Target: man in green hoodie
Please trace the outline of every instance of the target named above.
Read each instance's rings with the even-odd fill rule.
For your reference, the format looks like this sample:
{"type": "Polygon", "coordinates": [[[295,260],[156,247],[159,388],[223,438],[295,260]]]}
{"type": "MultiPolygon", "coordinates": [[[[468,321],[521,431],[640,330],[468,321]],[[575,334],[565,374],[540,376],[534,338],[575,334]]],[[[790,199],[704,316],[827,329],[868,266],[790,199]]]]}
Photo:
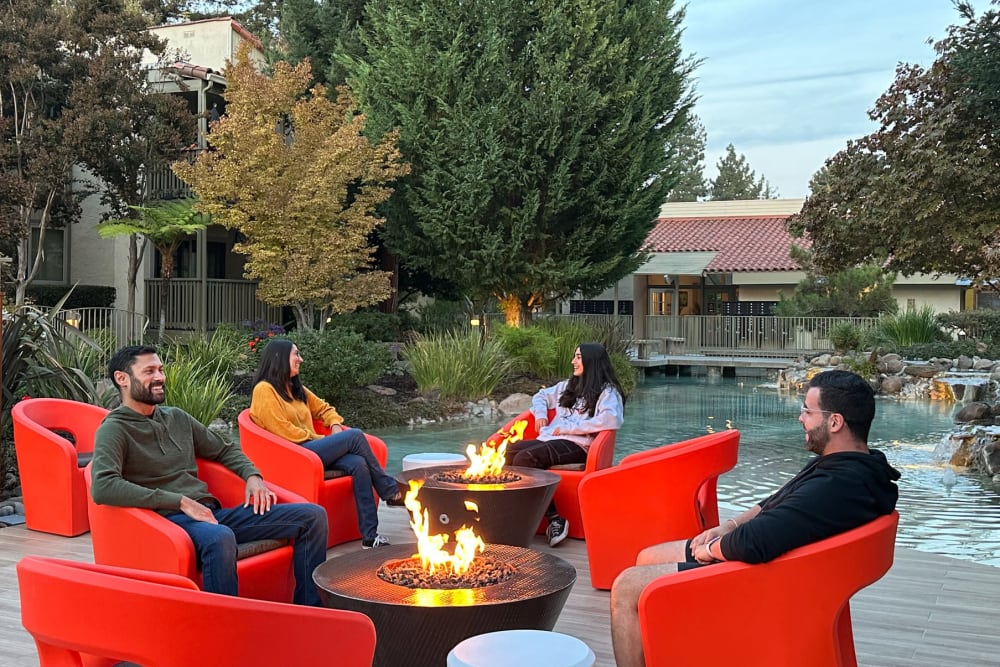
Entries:
{"type": "Polygon", "coordinates": [[[109,413],[96,433],[92,472],[92,497],[98,504],[154,509],[189,533],[201,563],[204,591],[237,596],[236,543],[265,539],[293,539],[294,603],[316,606],[322,605],[312,578],[313,570],[326,559],[327,519],[324,508],[310,503],[277,504],[276,496],[264,483],[260,473],[238,447],[218,436],[181,409],[161,406],[165,398],[165,374],[155,348],[144,346],[128,346],[119,350],[109,361],[109,373],[121,395],[121,406],[109,413]],[[247,481],[244,505],[224,509],[198,476],[196,458],[200,457],[219,462],[247,481]]]}

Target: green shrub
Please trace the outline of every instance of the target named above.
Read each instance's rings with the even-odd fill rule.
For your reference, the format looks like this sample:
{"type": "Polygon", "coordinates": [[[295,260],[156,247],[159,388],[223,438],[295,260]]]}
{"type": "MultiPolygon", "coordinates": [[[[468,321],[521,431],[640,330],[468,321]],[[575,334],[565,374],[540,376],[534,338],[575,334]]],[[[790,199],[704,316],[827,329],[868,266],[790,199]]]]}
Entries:
{"type": "Polygon", "coordinates": [[[469,318],[466,305],[459,302],[442,300],[438,299],[416,308],[416,329],[421,333],[427,335],[439,334],[459,330],[464,330],[468,324],[469,318]]]}
{"type": "Polygon", "coordinates": [[[848,322],[841,322],[834,325],[830,331],[830,340],[835,350],[843,353],[859,349],[863,338],[863,333],[860,328],[853,324],[848,322]]]}
{"type": "Polygon", "coordinates": [[[989,343],[1000,343],[1000,310],[984,309],[978,309],[969,311],[942,313],[935,316],[942,327],[963,337],[989,343]]]}
{"type": "Polygon", "coordinates": [[[199,337],[193,338],[183,343],[170,346],[166,352],[167,357],[171,360],[180,359],[190,360],[205,366],[215,366],[220,374],[227,378],[231,378],[236,371],[245,366],[247,356],[245,334],[231,327],[220,326],[206,339],[199,337]]]}
{"type": "Polygon", "coordinates": [[[611,362],[624,394],[623,398],[627,398],[635,388],[637,381],[637,370],[631,363],[629,357],[623,352],[613,352],[610,356],[611,362]]]}
{"type": "Polygon", "coordinates": [[[505,325],[494,327],[491,338],[497,341],[507,355],[513,361],[515,370],[531,373],[547,380],[560,375],[556,370],[558,365],[556,340],[550,333],[539,327],[512,327],[505,325]]]}
{"type": "Polygon", "coordinates": [[[869,380],[878,374],[878,369],[875,363],[872,362],[868,355],[858,354],[852,354],[843,357],[841,362],[844,367],[865,379],[869,380]]]}
{"type": "Polygon", "coordinates": [[[940,327],[932,307],[925,306],[918,310],[910,310],[895,315],[883,316],[877,324],[875,334],[880,342],[891,350],[897,350],[901,348],[918,344],[932,343],[945,340],[947,337],[940,327]]]}
{"type": "Polygon", "coordinates": [[[360,334],[369,341],[386,342],[397,342],[403,340],[404,331],[415,328],[415,324],[410,316],[404,312],[400,313],[384,313],[376,311],[359,311],[341,315],[334,315],[327,328],[347,329],[360,334]]]}
{"type": "Polygon", "coordinates": [[[439,390],[441,397],[462,400],[475,400],[491,394],[512,369],[514,364],[497,338],[482,339],[476,332],[466,334],[446,333],[419,338],[405,347],[402,352],[403,358],[409,363],[411,374],[421,391],[439,390]]]}
{"type": "Polygon", "coordinates": [[[166,380],[166,395],[165,404],[183,409],[204,425],[208,425],[222,412],[231,394],[231,383],[220,364],[205,364],[203,360],[192,357],[174,359],[164,365],[166,380]]]}
{"type": "Polygon", "coordinates": [[[933,358],[940,358],[955,359],[962,355],[970,357],[977,356],[993,359],[1000,359],[1000,345],[988,346],[982,349],[975,341],[966,340],[962,341],[943,341],[939,342],[906,346],[895,351],[902,357],[913,360],[927,360],[933,358]]]}
{"type": "MultiPolygon", "coordinates": [[[[112,307],[116,298],[116,288],[107,286],[83,285],[72,286],[31,283],[26,290],[26,299],[33,304],[42,307],[51,307],[56,305],[72,288],[72,292],[62,307],[66,309],[92,307],[112,307]]],[[[5,294],[5,301],[13,303],[15,295],[9,291],[5,294]]]]}
{"type": "Polygon", "coordinates": [[[300,371],[302,383],[318,396],[334,404],[342,398],[350,388],[370,384],[391,369],[393,362],[393,354],[382,343],[366,341],[362,335],[350,330],[334,328],[323,332],[312,330],[298,330],[288,334],[288,339],[297,345],[304,360],[300,371]]]}

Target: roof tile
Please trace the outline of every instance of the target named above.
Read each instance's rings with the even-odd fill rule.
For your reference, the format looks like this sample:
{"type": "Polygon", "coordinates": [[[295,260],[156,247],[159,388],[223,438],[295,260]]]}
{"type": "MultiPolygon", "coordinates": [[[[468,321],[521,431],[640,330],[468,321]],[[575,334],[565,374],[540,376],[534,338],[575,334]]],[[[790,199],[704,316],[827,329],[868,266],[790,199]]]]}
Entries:
{"type": "Polygon", "coordinates": [[[787,230],[785,225],[788,215],[771,216],[691,217],[677,218],[659,218],[656,225],[647,238],[646,251],[655,253],[709,251],[714,251],[718,253],[705,269],[705,273],[718,273],[764,271],[793,271],[802,269],[790,258],[789,249],[792,244],[807,248],[809,243],[801,239],[794,239],[787,230]]]}

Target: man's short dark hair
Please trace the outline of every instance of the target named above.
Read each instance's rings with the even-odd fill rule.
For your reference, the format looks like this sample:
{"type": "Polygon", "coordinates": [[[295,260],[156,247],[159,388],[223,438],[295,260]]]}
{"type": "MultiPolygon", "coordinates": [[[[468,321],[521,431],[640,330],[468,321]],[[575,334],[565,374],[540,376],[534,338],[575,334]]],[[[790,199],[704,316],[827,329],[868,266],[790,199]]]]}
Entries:
{"type": "Polygon", "coordinates": [[[149,354],[157,354],[156,348],[150,346],[140,345],[124,346],[116,352],[110,359],[108,363],[109,376],[116,387],[120,390],[121,388],[115,379],[115,372],[120,371],[125,372],[131,375],[131,368],[134,364],[137,357],[149,354]]]}
{"type": "Polygon", "coordinates": [[[811,379],[808,386],[820,389],[819,408],[825,411],[841,414],[851,433],[861,441],[867,443],[870,427],[875,415],[874,391],[869,383],[855,373],[841,370],[833,370],[819,373],[811,379]]]}

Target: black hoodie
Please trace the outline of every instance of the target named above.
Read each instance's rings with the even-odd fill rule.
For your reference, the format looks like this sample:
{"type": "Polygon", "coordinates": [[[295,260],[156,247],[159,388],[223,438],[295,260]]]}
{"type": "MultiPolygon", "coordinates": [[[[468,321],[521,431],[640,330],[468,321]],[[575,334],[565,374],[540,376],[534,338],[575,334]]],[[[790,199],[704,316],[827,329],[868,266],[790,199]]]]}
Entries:
{"type": "Polygon", "coordinates": [[[761,513],[724,536],[720,543],[722,552],[726,559],[750,563],[757,563],[769,561],[792,549],[827,538],[862,525],[894,510],[899,495],[895,482],[901,474],[889,465],[883,453],[876,449],[869,452],[838,452],[816,457],[776,493],[760,503],[761,513]]]}

